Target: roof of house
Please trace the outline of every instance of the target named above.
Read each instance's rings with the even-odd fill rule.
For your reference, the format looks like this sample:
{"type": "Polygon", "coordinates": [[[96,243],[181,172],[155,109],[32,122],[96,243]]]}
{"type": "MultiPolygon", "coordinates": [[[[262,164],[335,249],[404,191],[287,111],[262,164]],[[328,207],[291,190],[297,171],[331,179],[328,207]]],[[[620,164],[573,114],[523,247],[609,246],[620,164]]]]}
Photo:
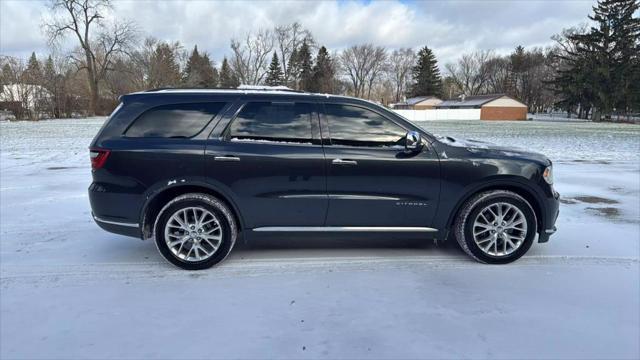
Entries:
{"type": "Polygon", "coordinates": [[[464,97],[464,101],[462,101],[462,98],[456,99],[446,100],[435,106],[438,107],[470,107],[481,106],[487,103],[505,96],[511,98],[507,95],[503,94],[485,94],[487,95],[482,95],[468,96],[464,97]]]}
{"type": "Polygon", "coordinates": [[[424,101],[431,99],[435,99],[439,100],[440,99],[434,96],[421,96],[417,97],[409,98],[404,101],[394,104],[395,105],[415,105],[424,101]]]}

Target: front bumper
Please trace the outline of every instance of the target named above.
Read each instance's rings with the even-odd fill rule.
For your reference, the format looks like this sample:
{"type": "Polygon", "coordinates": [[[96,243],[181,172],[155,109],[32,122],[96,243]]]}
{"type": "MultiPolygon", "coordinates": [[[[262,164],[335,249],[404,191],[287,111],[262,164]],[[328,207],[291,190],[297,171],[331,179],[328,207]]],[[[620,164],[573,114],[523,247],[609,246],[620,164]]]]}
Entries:
{"type": "Polygon", "coordinates": [[[555,224],[559,215],[559,208],[560,200],[559,202],[560,194],[554,190],[553,193],[553,198],[546,201],[546,209],[547,219],[541,224],[543,225],[542,229],[539,233],[538,242],[543,243],[548,242],[550,236],[556,232],[557,228],[555,224]]]}

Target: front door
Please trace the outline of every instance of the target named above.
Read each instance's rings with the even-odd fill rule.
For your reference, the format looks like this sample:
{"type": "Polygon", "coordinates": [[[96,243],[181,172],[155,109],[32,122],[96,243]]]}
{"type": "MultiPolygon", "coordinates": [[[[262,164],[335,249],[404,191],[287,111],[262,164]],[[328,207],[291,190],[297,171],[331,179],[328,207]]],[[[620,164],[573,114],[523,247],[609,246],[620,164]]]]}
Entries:
{"type": "Polygon", "coordinates": [[[326,226],[383,227],[429,227],[435,214],[440,188],[438,155],[426,145],[421,151],[414,153],[407,153],[404,148],[405,138],[408,129],[372,109],[359,105],[329,103],[324,105],[324,117],[322,135],[331,139],[324,147],[325,151],[327,171],[327,188],[329,203],[326,226]]]}
{"type": "Polygon", "coordinates": [[[323,151],[320,139],[316,104],[292,102],[260,102],[246,102],[237,115],[230,123],[220,139],[210,139],[206,149],[207,165],[206,172],[210,181],[220,182],[222,187],[228,190],[239,208],[245,222],[245,226],[253,229],[263,227],[322,226],[324,222],[328,203],[326,195],[326,182],[323,151]]]}

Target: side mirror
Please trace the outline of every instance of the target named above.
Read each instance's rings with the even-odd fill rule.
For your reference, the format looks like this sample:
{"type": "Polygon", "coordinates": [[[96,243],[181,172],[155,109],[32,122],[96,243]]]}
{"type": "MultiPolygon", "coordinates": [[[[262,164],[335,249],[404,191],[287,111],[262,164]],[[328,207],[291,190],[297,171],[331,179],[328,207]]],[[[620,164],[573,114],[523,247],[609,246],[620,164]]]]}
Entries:
{"type": "Polygon", "coordinates": [[[422,142],[421,135],[419,132],[415,131],[409,131],[406,135],[405,150],[408,152],[413,152],[421,150],[422,146],[422,142]]]}

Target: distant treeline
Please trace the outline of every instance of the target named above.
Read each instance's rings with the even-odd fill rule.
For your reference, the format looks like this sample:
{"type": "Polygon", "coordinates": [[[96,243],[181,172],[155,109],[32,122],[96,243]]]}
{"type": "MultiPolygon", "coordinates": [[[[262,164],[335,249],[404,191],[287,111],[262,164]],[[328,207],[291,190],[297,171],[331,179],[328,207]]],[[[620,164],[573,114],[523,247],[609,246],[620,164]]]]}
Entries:
{"type": "Polygon", "coordinates": [[[445,64],[442,75],[434,52],[426,46],[416,51],[408,48],[390,49],[372,44],[354,45],[340,51],[331,51],[317,41],[313,34],[298,22],[247,33],[244,37],[230,40],[231,55],[218,64],[211,60],[211,55],[197,48],[185,49],[179,41],[171,43],[142,36],[134,23],[105,22],[105,14],[113,10],[108,0],[50,0],[52,15],[43,25],[53,50],[61,39],[72,38],[78,45],[73,51],[62,53],[56,51],[39,57],[34,53],[28,59],[0,56],[0,109],[9,110],[18,118],[64,117],[108,114],[117,104],[119,96],[132,92],[161,87],[234,88],[241,84],[284,85],[297,90],[357,96],[386,104],[402,101],[406,97],[433,95],[444,98],[493,93],[505,93],[527,104],[530,112],[563,111],[585,119],[606,120],[613,114],[640,113],[640,20],[637,15],[640,4],[638,0],[601,0],[594,7],[590,26],[583,25],[563,30],[552,38],[556,43],[551,47],[526,49],[518,45],[510,55],[502,56],[489,49],[463,54],[457,61],[445,64]]]}

